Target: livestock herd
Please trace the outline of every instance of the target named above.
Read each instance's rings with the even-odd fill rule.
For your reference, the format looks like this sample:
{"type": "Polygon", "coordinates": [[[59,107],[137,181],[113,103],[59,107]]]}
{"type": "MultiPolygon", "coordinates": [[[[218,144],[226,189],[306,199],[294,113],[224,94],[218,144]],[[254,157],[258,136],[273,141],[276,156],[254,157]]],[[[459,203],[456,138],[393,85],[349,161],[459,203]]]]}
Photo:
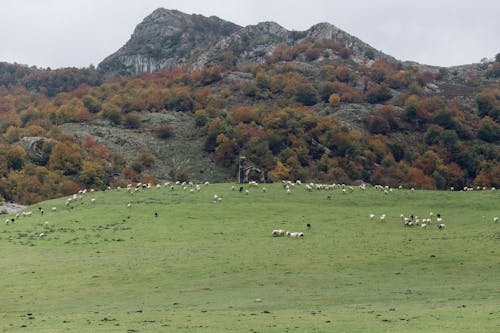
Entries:
{"type": "MultiPolygon", "coordinates": [[[[289,181],[282,181],[282,187],[286,194],[291,194],[297,190],[301,189],[306,192],[321,191],[330,191],[336,189],[340,189],[340,193],[347,194],[354,192],[356,188],[364,192],[368,187],[365,183],[358,186],[350,186],[343,184],[330,184],[308,183],[304,184],[300,181],[293,182],[289,181]]],[[[440,213],[429,212],[427,217],[420,217],[414,214],[407,216],[401,213],[400,218],[404,227],[411,228],[419,225],[423,230],[434,223],[439,230],[444,230],[446,226],[440,213]]],[[[191,193],[200,192],[203,185],[209,185],[208,181],[202,184],[195,184],[191,182],[165,182],[162,187],[168,187],[172,191],[180,189],[191,193]]],[[[271,233],[272,237],[304,238],[304,231],[291,231],[280,229],[274,229],[271,233]]],[[[71,208],[74,203],[80,200],[84,200],[85,196],[95,191],[84,189],[66,199],[65,206],[71,208]]],[[[127,185],[126,190],[128,193],[133,194],[143,189],[156,188],[162,188],[161,184],[156,185],[141,183],[127,185]]],[[[248,195],[253,188],[260,188],[260,191],[264,193],[268,192],[267,187],[263,186],[254,181],[250,181],[247,188],[243,186],[239,186],[239,191],[248,195]]],[[[22,217],[29,217],[33,215],[33,211],[22,211],[12,217],[5,220],[6,225],[12,224],[22,217]]],[[[374,185],[374,188],[385,194],[391,193],[395,190],[387,186],[374,185]]],[[[378,216],[372,213],[368,215],[370,220],[378,220],[382,222],[386,221],[387,215],[384,213],[378,216]]],[[[45,229],[38,234],[40,238],[44,237],[51,231],[48,220],[43,225],[45,229]]],[[[222,197],[215,193],[212,198],[212,202],[217,204],[222,202],[222,197]]],[[[465,187],[463,191],[480,190],[486,190],[486,188],[475,188],[465,187]]],[[[89,201],[92,204],[96,204],[96,199],[92,197],[89,201]]],[[[499,222],[499,218],[495,215],[492,222],[499,222]]],[[[39,213],[43,216],[44,210],[39,206],[39,213]]],[[[306,223],[307,230],[311,229],[311,223],[306,223]]],[[[132,207],[132,203],[126,203],[128,208],[132,207]]],[[[52,206],[51,211],[54,212],[58,209],[52,206]]],[[[236,187],[233,185],[230,190],[236,191],[236,187]]],[[[332,195],[328,194],[327,199],[331,200],[332,195]]],[[[116,190],[123,190],[117,186],[116,190]]],[[[495,187],[490,189],[495,192],[495,187]]],[[[109,186],[106,190],[112,190],[109,186]]],[[[401,185],[398,189],[402,189],[401,185]]],[[[410,188],[412,192],[415,190],[410,188]]],[[[456,190],[452,188],[449,190],[456,190]]]]}

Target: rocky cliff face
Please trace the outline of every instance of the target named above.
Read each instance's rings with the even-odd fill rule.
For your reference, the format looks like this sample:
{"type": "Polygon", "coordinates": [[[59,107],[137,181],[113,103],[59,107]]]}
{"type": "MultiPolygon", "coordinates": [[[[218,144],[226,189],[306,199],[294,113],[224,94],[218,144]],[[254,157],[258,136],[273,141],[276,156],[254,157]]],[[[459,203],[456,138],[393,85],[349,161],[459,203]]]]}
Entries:
{"type": "Polygon", "coordinates": [[[238,25],[220,19],[216,17],[205,17],[201,15],[190,15],[174,10],[160,9],[156,10],[139,24],[128,42],[119,50],[102,61],[99,65],[99,70],[109,74],[133,75],[145,72],[151,72],[183,65],[203,51],[218,41],[241,29],[238,25]]]}
{"type": "Polygon", "coordinates": [[[252,63],[262,63],[267,55],[271,54],[279,43],[289,43],[289,33],[286,29],[274,22],[264,22],[256,25],[251,25],[246,27],[219,41],[202,53],[192,61],[191,68],[198,68],[210,65],[222,64],[241,66],[252,63]]]}
{"type": "Polygon", "coordinates": [[[145,72],[152,72],[179,66],[186,66],[192,69],[219,64],[239,66],[254,63],[262,63],[267,55],[271,54],[277,46],[282,43],[293,45],[305,38],[315,40],[328,39],[338,41],[354,54],[363,56],[367,50],[375,57],[387,57],[356,38],[328,23],[320,23],[303,32],[289,31],[274,22],[265,22],[243,28],[235,24],[220,19],[216,17],[205,17],[201,15],[188,15],[175,10],[157,9],[137,26],[129,41],[120,49],[99,64],[99,70],[107,75],[134,75],[145,72]]]}

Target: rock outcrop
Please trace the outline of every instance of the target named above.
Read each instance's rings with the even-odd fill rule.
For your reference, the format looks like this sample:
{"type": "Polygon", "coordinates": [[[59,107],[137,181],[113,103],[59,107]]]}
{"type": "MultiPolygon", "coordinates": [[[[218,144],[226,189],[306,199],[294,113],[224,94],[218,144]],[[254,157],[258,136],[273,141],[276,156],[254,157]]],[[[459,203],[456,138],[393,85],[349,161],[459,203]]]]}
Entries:
{"type": "Polygon", "coordinates": [[[157,9],[137,26],[129,41],[115,53],[103,60],[97,68],[107,76],[120,75],[135,75],[146,72],[151,72],[182,66],[193,69],[211,65],[242,66],[264,62],[267,56],[271,54],[279,44],[294,45],[306,38],[317,41],[324,39],[334,40],[347,49],[356,57],[363,57],[370,52],[370,58],[377,58],[384,57],[388,59],[394,59],[374,49],[367,44],[329,23],[316,24],[307,31],[289,31],[275,22],[263,22],[258,24],[241,27],[213,16],[208,18],[201,15],[189,15],[175,10],[157,9]]]}
{"type": "Polygon", "coordinates": [[[146,18],[136,28],[129,41],[115,53],[103,60],[99,65],[99,70],[108,74],[133,75],[145,72],[151,72],[183,65],[203,51],[221,39],[230,35],[242,27],[215,17],[207,17],[200,15],[190,15],[174,10],[160,9],[156,10],[146,18]]]}

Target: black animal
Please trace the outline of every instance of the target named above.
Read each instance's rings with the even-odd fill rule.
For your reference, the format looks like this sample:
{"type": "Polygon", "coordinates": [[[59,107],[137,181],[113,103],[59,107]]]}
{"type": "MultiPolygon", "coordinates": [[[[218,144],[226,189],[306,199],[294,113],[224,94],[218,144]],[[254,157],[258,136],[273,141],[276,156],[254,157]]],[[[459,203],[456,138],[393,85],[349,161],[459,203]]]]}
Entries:
{"type": "Polygon", "coordinates": [[[306,226],[309,231],[311,228],[311,224],[309,223],[308,222],[306,226]]]}
{"type": "Polygon", "coordinates": [[[239,190],[239,192],[243,192],[244,188],[245,187],[240,187],[239,190]]]}

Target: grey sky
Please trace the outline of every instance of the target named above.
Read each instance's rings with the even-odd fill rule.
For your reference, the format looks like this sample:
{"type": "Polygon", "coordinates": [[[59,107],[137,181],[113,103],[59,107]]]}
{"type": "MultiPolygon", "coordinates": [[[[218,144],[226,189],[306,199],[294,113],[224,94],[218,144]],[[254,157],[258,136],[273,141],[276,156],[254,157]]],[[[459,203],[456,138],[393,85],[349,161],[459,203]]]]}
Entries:
{"type": "Polygon", "coordinates": [[[243,26],[264,21],[274,21],[290,30],[305,30],[318,22],[329,22],[376,48],[401,60],[410,60],[432,65],[449,66],[479,62],[482,57],[493,58],[500,50],[500,1],[496,0],[318,0],[255,0],[249,1],[221,0],[22,0],[0,0],[0,61],[14,62],[42,67],[86,67],[91,64],[95,65],[122,46],[129,38],[137,24],[158,7],[176,9],[191,14],[214,15],[243,26]]]}

